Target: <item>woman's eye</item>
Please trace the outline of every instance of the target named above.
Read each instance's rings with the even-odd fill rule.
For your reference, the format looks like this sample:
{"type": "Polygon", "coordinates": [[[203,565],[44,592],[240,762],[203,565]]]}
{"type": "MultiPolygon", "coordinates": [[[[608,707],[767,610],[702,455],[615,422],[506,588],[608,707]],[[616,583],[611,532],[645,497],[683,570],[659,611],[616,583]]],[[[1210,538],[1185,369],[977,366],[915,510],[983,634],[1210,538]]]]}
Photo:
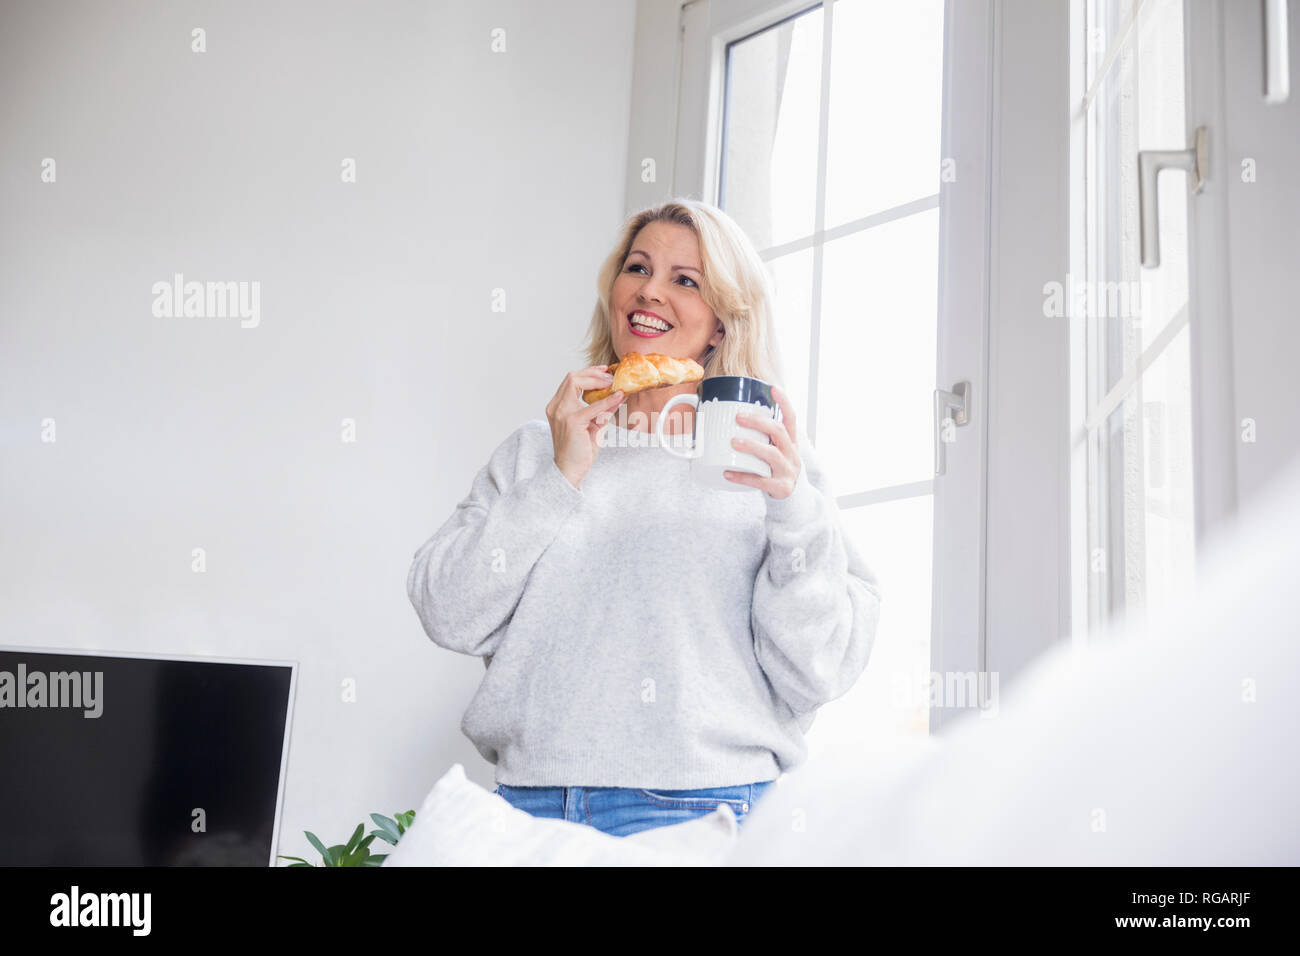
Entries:
{"type": "MultiPolygon", "coordinates": [[[[685,281],[690,283],[690,287],[699,288],[696,282],[688,276],[683,275],[678,277],[685,280],[685,281]]],[[[645,269],[644,265],[640,263],[633,263],[628,266],[628,271],[635,269],[645,269]]]]}

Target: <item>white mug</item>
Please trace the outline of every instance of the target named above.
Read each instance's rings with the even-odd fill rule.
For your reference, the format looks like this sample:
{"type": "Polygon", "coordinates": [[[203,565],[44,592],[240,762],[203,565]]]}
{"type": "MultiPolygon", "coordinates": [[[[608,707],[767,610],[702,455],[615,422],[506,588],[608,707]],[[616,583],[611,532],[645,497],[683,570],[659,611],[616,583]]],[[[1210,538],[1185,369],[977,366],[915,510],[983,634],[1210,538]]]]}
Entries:
{"type": "Polygon", "coordinates": [[[697,393],[673,396],[660,411],[656,429],[659,446],[670,454],[691,460],[691,472],[693,480],[707,488],[738,491],[753,490],[750,486],[729,480],[724,475],[725,471],[745,472],[764,477],[771,477],[770,464],[755,455],[737,450],[732,444],[732,439],[739,436],[763,444],[771,443],[767,434],[757,429],[739,426],[735,419],[740,412],[782,421],[781,411],[771,394],[771,385],[760,380],[742,376],[718,376],[701,380],[697,393]],[[675,405],[689,403],[695,407],[693,440],[689,451],[681,452],[665,440],[664,427],[669,409],[675,405]]]}

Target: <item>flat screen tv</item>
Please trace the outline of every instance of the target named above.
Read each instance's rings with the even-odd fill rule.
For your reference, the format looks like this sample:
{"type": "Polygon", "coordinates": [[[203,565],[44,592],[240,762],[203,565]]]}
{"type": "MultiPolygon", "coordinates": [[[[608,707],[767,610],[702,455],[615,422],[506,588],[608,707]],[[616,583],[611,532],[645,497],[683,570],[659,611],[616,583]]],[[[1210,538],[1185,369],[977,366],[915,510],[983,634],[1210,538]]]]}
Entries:
{"type": "Polygon", "coordinates": [[[296,674],[294,662],[266,662],[0,647],[0,866],[274,866],[296,674]]]}

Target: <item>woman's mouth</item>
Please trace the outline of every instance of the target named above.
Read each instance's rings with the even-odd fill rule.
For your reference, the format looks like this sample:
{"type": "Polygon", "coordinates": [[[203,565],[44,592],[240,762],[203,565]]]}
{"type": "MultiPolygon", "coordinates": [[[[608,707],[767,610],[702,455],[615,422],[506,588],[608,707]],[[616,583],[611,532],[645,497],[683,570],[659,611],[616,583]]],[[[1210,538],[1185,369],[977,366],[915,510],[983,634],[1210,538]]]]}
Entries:
{"type": "Polygon", "coordinates": [[[628,315],[628,325],[632,332],[641,337],[657,337],[671,330],[672,326],[664,320],[655,315],[638,310],[628,315]]]}

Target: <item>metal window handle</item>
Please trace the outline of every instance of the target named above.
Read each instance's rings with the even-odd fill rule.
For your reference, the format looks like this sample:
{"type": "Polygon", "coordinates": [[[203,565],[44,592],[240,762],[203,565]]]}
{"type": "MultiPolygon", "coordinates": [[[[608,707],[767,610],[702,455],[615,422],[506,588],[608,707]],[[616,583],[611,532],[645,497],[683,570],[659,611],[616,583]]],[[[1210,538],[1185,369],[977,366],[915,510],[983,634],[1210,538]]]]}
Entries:
{"type": "Polygon", "coordinates": [[[1289,56],[1288,5],[1287,0],[1263,0],[1265,60],[1265,84],[1264,99],[1266,103],[1275,104],[1286,103],[1289,98],[1289,56]]]}
{"type": "Polygon", "coordinates": [[[1140,245],[1141,266],[1155,268],[1160,265],[1158,203],[1156,181],[1159,171],[1169,168],[1184,170],[1192,176],[1192,193],[1200,193],[1206,179],[1208,163],[1207,128],[1203,125],[1195,130],[1193,146],[1183,150],[1146,150],[1138,152],[1140,245]]]}
{"type": "Polygon", "coordinates": [[[969,423],[969,403],[971,391],[970,381],[962,381],[953,386],[953,391],[934,389],[935,477],[942,476],[946,471],[946,443],[943,437],[944,424],[949,418],[947,412],[952,410],[951,420],[956,427],[969,423]]]}

